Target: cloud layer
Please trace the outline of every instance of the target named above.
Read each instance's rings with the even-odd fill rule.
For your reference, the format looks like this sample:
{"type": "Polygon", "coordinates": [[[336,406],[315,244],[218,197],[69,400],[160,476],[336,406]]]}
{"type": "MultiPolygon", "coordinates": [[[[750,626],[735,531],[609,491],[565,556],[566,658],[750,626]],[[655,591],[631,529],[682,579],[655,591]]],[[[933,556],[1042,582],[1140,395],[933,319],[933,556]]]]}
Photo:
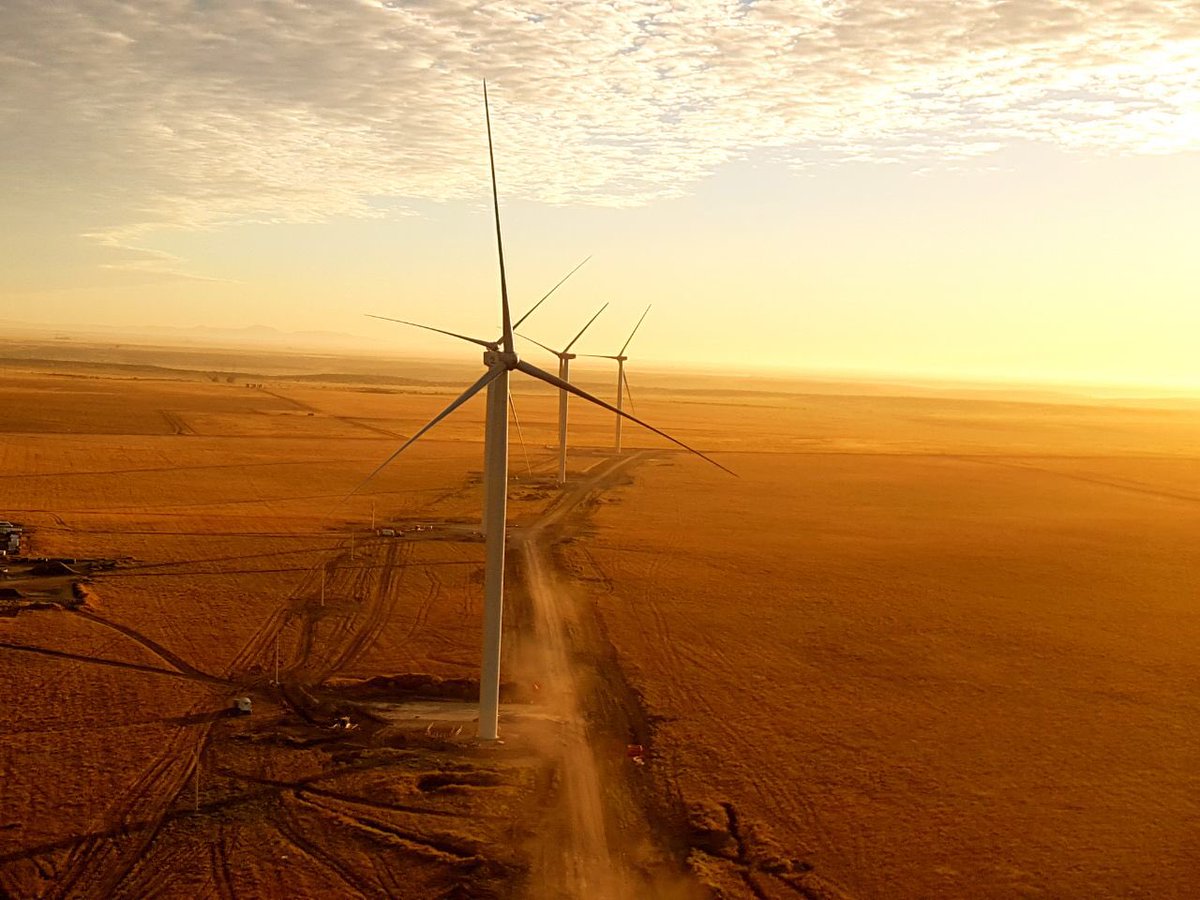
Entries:
{"type": "Polygon", "coordinates": [[[471,3],[440,0],[324,0],[317,2],[214,0],[77,0],[71,3],[8,0],[0,12],[0,182],[17,201],[72,203],[90,212],[101,240],[129,247],[144,229],[166,226],[193,228],[242,221],[318,221],[335,215],[373,215],[406,200],[475,197],[481,194],[483,144],[479,78],[489,78],[503,194],[546,202],[632,205],[680,195],[724,161],[765,150],[800,167],[850,160],[903,161],[932,166],[982,155],[1018,139],[1102,152],[1170,153],[1200,148],[1200,5],[1188,0],[797,0],[791,3],[641,0],[594,2],[471,3]]]}

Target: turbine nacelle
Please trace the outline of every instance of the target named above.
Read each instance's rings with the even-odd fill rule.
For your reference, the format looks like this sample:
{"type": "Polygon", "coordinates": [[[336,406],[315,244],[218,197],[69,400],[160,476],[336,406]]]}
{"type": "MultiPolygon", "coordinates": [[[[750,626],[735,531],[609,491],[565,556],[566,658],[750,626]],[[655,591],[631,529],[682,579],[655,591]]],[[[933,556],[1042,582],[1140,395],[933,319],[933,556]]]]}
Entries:
{"type": "Polygon", "coordinates": [[[490,369],[505,369],[511,371],[519,367],[521,360],[516,352],[503,350],[496,347],[489,347],[483,354],[483,364],[490,369]]]}

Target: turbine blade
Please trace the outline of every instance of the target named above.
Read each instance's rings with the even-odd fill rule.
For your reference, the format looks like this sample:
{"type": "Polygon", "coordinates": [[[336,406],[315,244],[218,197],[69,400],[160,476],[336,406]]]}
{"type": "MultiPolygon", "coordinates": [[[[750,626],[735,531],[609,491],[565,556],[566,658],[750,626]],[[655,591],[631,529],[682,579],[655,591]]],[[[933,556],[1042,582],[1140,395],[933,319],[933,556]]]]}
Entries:
{"type": "Polygon", "coordinates": [[[485,113],[489,150],[489,156],[499,262],[502,308],[502,324],[503,332],[501,340],[506,353],[514,353],[513,332],[508,299],[498,203],[498,195],[495,171],[493,146],[490,122],[490,113],[487,96],[486,79],[483,86],[485,105],[485,113]]]}
{"type": "Polygon", "coordinates": [[[517,428],[518,435],[529,476],[532,480],[533,474],[525,442],[523,436],[523,432],[516,408],[511,389],[508,392],[508,401],[512,416],[517,428]]]}
{"type": "Polygon", "coordinates": [[[633,400],[632,393],[630,389],[627,374],[622,367],[621,373],[625,391],[631,410],[636,411],[633,400]]]}
{"type": "MultiPolygon", "coordinates": [[[[512,325],[514,331],[521,326],[526,319],[530,316],[568,279],[592,257],[589,255],[569,272],[535,304],[512,325]]],[[[502,338],[497,341],[498,344],[502,338]]]]}
{"type": "Polygon", "coordinates": [[[574,345],[601,313],[606,309],[609,304],[605,303],[563,350],[562,352],[565,353],[569,352],[570,348],[574,345]]]}
{"type": "Polygon", "coordinates": [[[521,334],[516,335],[526,340],[527,340],[541,348],[557,356],[559,352],[533,339],[521,334]]]}
{"type": "Polygon", "coordinates": [[[403,320],[371,314],[364,314],[368,317],[377,319],[411,326],[453,337],[490,349],[496,349],[497,344],[437,328],[409,321],[403,320]]]}
{"type": "Polygon", "coordinates": [[[688,451],[699,456],[715,466],[736,477],[734,472],[705,454],[631,414],[627,413],[558,377],[536,367],[521,359],[517,364],[516,368],[528,375],[534,377],[562,390],[577,396],[644,427],[688,451]]]}
{"type": "Polygon", "coordinates": [[[575,354],[579,358],[595,358],[615,360],[619,359],[619,357],[614,355],[592,354],[575,354]]]}
{"type": "Polygon", "coordinates": [[[342,499],[341,503],[347,501],[362,489],[405,450],[436,425],[500,375],[504,371],[501,366],[488,371],[436,416],[406,441],[342,499]]]}
{"type": "Polygon", "coordinates": [[[632,331],[629,337],[617,355],[624,355],[625,351],[648,313],[651,307],[649,304],[632,331]]]}

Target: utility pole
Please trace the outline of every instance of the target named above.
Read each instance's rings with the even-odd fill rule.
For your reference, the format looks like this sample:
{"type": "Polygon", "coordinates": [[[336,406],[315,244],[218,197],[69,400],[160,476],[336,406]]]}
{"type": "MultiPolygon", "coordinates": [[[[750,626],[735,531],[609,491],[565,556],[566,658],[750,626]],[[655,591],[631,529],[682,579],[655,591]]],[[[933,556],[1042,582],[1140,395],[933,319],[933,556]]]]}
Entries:
{"type": "Polygon", "coordinates": [[[280,683],[280,666],[279,643],[279,632],[278,629],[275,636],[274,657],[274,666],[275,674],[274,683],[277,687],[280,683]]]}
{"type": "Polygon", "coordinates": [[[372,497],[371,506],[371,529],[373,533],[375,529],[376,519],[376,512],[375,501],[372,497]]]}
{"type": "Polygon", "coordinates": [[[324,563],[322,563],[321,574],[320,603],[322,609],[325,605],[325,595],[326,573],[326,568],[324,563]]]}

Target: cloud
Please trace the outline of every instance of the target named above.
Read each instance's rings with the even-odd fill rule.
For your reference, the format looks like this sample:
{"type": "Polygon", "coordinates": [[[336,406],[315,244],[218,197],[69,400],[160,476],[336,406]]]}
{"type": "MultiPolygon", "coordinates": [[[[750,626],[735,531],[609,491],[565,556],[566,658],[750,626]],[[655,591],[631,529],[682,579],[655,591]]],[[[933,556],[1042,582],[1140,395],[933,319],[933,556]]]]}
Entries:
{"type": "Polygon", "coordinates": [[[310,222],[337,216],[380,216],[380,203],[480,197],[484,173],[479,78],[490,79],[502,194],[550,203],[637,205],[683,194],[721,163],[764,150],[802,167],[852,160],[907,162],[924,169],[986,155],[1012,141],[1041,141],[1078,150],[1114,153],[1171,153],[1200,149],[1200,6],[1189,0],[795,0],[791,3],[645,0],[594,2],[469,3],[446,0],[328,0],[318,3],[224,0],[156,0],[144,2],[7,0],[0,16],[0,182],[10,197],[70,202],[89,210],[103,241],[134,247],[145,231],[161,227],[204,228],[232,222],[310,222]]]}

